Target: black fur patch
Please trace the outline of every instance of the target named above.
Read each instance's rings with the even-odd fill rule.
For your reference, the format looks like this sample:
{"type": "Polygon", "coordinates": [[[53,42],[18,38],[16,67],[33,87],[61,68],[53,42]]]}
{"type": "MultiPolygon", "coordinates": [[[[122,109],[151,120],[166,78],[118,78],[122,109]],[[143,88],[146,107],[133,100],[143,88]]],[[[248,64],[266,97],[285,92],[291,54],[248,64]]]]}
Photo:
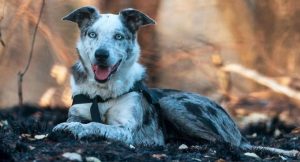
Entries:
{"type": "MultiPolygon", "coordinates": [[[[205,109],[204,108],[202,112],[201,110],[202,106],[198,104],[190,102],[185,102],[183,103],[185,107],[187,110],[188,111],[197,117],[197,120],[201,121],[201,123],[203,123],[205,125],[215,133],[218,134],[218,130],[217,129],[214,125],[210,119],[209,121],[208,117],[211,115],[209,113],[207,116],[207,113],[203,111],[207,110],[205,109]]],[[[195,122],[197,122],[196,120],[195,122]]]]}
{"type": "Polygon", "coordinates": [[[154,116],[150,114],[152,113],[148,110],[145,110],[145,112],[143,116],[143,124],[148,125],[150,124],[151,120],[151,116],[154,116]]]}
{"type": "Polygon", "coordinates": [[[143,111],[145,111],[143,117],[143,124],[145,125],[149,125],[152,123],[150,122],[157,118],[155,114],[156,113],[155,111],[155,107],[154,109],[153,105],[152,105],[148,107],[143,111]]]}
{"type": "Polygon", "coordinates": [[[72,66],[71,71],[72,69],[72,74],[76,83],[82,83],[87,80],[87,73],[81,69],[80,68],[80,62],[78,62],[72,66]]]}
{"type": "Polygon", "coordinates": [[[214,108],[210,107],[207,108],[207,109],[210,114],[214,116],[217,116],[217,112],[214,108]]]}
{"type": "Polygon", "coordinates": [[[186,96],[181,96],[175,99],[179,100],[177,101],[188,99],[190,99],[186,96]]]}
{"type": "Polygon", "coordinates": [[[63,20],[66,20],[71,21],[77,24],[80,29],[84,29],[85,27],[89,26],[97,20],[100,16],[96,8],[92,7],[85,6],[87,7],[82,7],[73,11],[63,18],[63,20]]]}
{"type": "Polygon", "coordinates": [[[194,115],[196,116],[200,115],[201,116],[202,115],[202,111],[200,109],[201,105],[196,104],[191,102],[183,102],[184,105],[187,111],[188,111],[194,115]]]}
{"type": "Polygon", "coordinates": [[[199,122],[200,121],[209,128],[216,134],[219,134],[219,131],[218,130],[212,122],[212,121],[206,118],[200,117],[198,117],[199,122]]]}
{"type": "Polygon", "coordinates": [[[155,24],[154,20],[153,20],[149,17],[143,13],[137,10],[133,9],[125,9],[120,12],[120,17],[122,21],[129,30],[133,33],[134,33],[142,26],[150,24],[155,24]]]}

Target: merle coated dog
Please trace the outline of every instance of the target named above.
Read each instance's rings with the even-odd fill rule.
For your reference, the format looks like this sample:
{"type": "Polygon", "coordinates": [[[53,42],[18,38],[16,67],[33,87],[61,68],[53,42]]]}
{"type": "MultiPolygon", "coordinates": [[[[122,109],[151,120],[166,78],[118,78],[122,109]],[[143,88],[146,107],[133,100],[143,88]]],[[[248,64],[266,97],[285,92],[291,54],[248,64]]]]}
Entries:
{"type": "Polygon", "coordinates": [[[52,132],[65,131],[69,132],[79,139],[86,137],[95,136],[102,137],[112,140],[121,141],[127,144],[140,145],[164,145],[168,137],[177,137],[196,140],[201,139],[213,142],[224,142],[241,148],[245,148],[254,150],[254,146],[251,145],[243,139],[235,123],[222,107],[207,98],[194,93],[163,89],[148,89],[143,82],[145,75],[145,68],[138,61],[140,54],[140,49],[137,40],[137,32],[140,27],[155,24],[155,21],[140,11],[133,9],[125,9],[116,14],[100,14],[98,10],[90,6],[77,9],[66,16],[62,19],[77,23],[80,30],[80,37],[76,47],[79,54],[79,59],[72,69],[71,83],[73,98],[73,104],[69,111],[68,118],[66,122],[57,125],[52,132]]]}

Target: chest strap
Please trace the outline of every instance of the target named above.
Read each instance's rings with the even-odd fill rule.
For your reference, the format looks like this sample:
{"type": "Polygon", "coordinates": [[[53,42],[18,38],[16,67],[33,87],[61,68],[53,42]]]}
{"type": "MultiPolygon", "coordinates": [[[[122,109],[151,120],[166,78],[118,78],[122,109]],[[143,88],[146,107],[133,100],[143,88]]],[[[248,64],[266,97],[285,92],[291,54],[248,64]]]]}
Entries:
{"type": "MultiPolygon", "coordinates": [[[[104,103],[114,98],[112,98],[104,99],[97,95],[96,97],[92,98],[91,98],[87,95],[83,94],[80,94],[73,96],[73,100],[72,105],[90,103],[92,103],[90,110],[91,117],[93,122],[97,122],[102,123],[101,116],[98,106],[98,103],[104,103]]],[[[158,103],[158,99],[152,95],[151,94],[148,88],[144,83],[142,80],[135,82],[134,86],[127,92],[121,95],[124,95],[131,92],[137,92],[142,94],[145,98],[149,104],[155,105],[158,103]]]]}

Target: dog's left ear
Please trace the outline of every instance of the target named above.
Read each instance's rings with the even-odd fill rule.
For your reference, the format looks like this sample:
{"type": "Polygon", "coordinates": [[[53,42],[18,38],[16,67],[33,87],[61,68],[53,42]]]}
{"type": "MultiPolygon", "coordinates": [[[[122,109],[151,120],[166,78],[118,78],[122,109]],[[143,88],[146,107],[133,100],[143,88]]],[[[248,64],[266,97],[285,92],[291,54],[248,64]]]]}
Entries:
{"type": "Polygon", "coordinates": [[[121,10],[119,14],[124,22],[130,30],[130,31],[135,32],[139,29],[139,27],[148,25],[155,24],[155,21],[145,14],[140,11],[136,10],[137,9],[128,8],[128,9],[121,10]]]}
{"type": "Polygon", "coordinates": [[[90,6],[86,6],[77,9],[73,11],[64,17],[63,16],[62,20],[66,20],[74,22],[78,24],[79,28],[81,28],[94,21],[100,17],[100,13],[99,12],[96,8],[90,6]]]}

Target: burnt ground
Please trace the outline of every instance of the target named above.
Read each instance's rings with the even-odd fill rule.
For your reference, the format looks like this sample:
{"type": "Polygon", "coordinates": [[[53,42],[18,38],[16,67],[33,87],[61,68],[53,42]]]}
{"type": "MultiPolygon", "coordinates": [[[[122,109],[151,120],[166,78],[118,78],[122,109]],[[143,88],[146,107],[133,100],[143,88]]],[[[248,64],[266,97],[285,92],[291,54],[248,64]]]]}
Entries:
{"type": "MultiPolygon", "coordinates": [[[[15,107],[11,109],[0,111],[0,161],[66,161],[70,161],[62,155],[67,152],[77,153],[81,155],[83,161],[87,161],[86,157],[95,157],[103,161],[196,161],[216,161],[220,162],[227,161],[273,161],[296,160],[281,156],[257,153],[260,159],[255,157],[247,156],[242,152],[225,144],[216,144],[205,142],[201,142],[184,143],[189,147],[186,149],[179,149],[179,146],[185,142],[181,141],[173,141],[169,143],[164,147],[139,147],[131,148],[121,143],[111,141],[107,141],[103,139],[91,139],[79,141],[66,134],[60,134],[54,135],[50,133],[53,126],[66,120],[67,114],[67,109],[61,108],[42,108],[26,105],[22,107],[15,107]],[[36,135],[44,135],[49,133],[49,136],[44,138],[36,135]]],[[[271,123],[262,123],[248,126],[242,130],[244,135],[252,144],[259,145],[269,146],[286,149],[295,149],[300,150],[300,130],[292,126],[288,126],[276,118],[274,118],[271,123]]]]}

